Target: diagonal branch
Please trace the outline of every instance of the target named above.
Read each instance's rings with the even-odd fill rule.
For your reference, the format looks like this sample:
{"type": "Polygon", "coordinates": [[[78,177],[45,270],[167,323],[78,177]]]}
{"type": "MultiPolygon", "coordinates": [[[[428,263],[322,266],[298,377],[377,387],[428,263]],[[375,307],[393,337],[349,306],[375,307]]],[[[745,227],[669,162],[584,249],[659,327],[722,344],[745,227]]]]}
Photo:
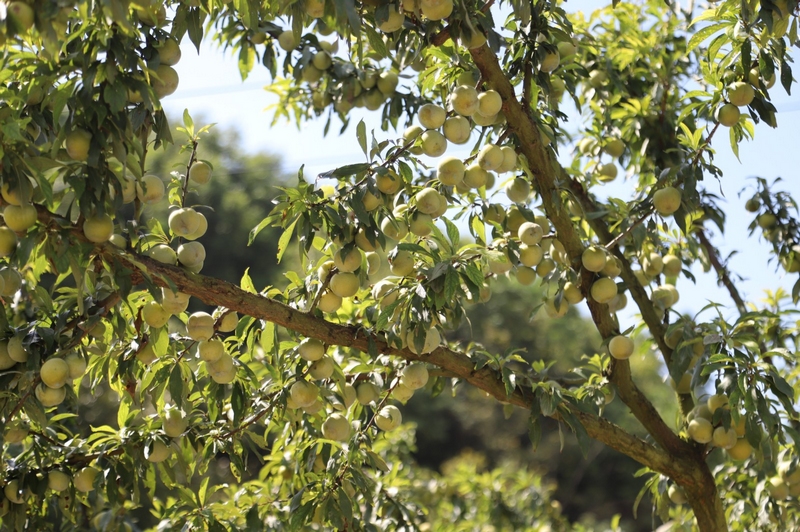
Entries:
{"type": "MultiPolygon", "coordinates": [[[[568,211],[561,200],[561,188],[572,181],[550,153],[544,147],[537,126],[524,111],[516,97],[514,89],[502,70],[494,53],[485,44],[483,47],[469,50],[483,77],[501,96],[503,103],[502,108],[509,126],[519,139],[519,149],[526,157],[547,216],[558,232],[558,238],[565,247],[574,269],[580,270],[584,246],[568,211]]],[[[664,421],[650,401],[636,386],[630,377],[629,362],[617,362],[612,364],[612,381],[617,385],[621,398],[639,421],[661,446],[675,456],[686,451],[688,444],[677,436],[664,421]]],[[[598,330],[604,339],[617,334],[617,327],[606,306],[590,303],[589,307],[598,330]]],[[[663,328],[643,288],[639,286],[640,294],[634,296],[638,303],[644,303],[643,316],[649,309],[651,314],[646,321],[654,336],[663,343],[663,328]]],[[[593,225],[601,240],[608,243],[611,239],[608,229],[596,218],[593,225]]],[[[628,264],[623,273],[623,279],[636,281],[628,264]]],[[[589,272],[583,271],[584,284],[589,282],[589,272]]],[[[581,197],[587,197],[580,186],[581,197]]]]}
{"type": "MultiPolygon", "coordinates": [[[[261,295],[247,292],[229,282],[189,272],[177,267],[163,264],[146,257],[129,255],[106,244],[104,251],[115,256],[124,266],[148,274],[156,285],[167,286],[171,283],[180,291],[195,297],[209,305],[222,306],[240,313],[271,322],[305,336],[316,338],[327,344],[345,346],[368,352],[373,349],[411,361],[423,361],[437,366],[451,375],[464,380],[487,393],[499,401],[530,409],[533,401],[533,394],[518,387],[511,395],[507,395],[502,378],[497,372],[487,367],[476,370],[473,361],[464,354],[442,347],[427,355],[417,355],[408,350],[389,346],[383,338],[358,327],[332,323],[261,295]]],[[[664,451],[627,432],[614,424],[593,414],[570,407],[591,437],[628,456],[650,468],[668,475],[679,475],[680,463],[664,451]]]]}
{"type": "Polygon", "coordinates": [[[745,302],[739,293],[729,274],[726,264],[723,264],[717,252],[716,248],[712,245],[703,228],[696,228],[695,233],[700,243],[705,250],[711,264],[718,276],[718,282],[724,286],[735,303],[740,314],[745,314],[747,310],[745,302]]]}

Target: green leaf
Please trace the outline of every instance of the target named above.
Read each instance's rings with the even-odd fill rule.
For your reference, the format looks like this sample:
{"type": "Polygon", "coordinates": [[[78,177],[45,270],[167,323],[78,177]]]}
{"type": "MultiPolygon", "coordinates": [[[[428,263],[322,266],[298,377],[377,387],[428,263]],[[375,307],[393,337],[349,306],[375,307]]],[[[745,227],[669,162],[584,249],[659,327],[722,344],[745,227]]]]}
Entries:
{"type": "Polygon", "coordinates": [[[248,44],[242,44],[239,54],[238,63],[239,72],[242,80],[244,81],[252,70],[255,64],[256,53],[253,47],[248,44]]]}
{"type": "Polygon", "coordinates": [[[712,35],[731,25],[730,21],[710,25],[698,31],[691,37],[687,46],[686,53],[690,52],[696,48],[700,44],[712,35]]]}
{"type": "Polygon", "coordinates": [[[286,228],[280,238],[278,243],[277,256],[277,260],[279,264],[288,246],[291,239],[294,228],[296,224],[300,217],[298,217],[286,228]]]}
{"type": "Polygon", "coordinates": [[[357,124],[356,133],[359,144],[366,157],[368,157],[366,131],[366,126],[363,119],[357,124]]]}
{"type": "Polygon", "coordinates": [[[346,177],[363,172],[369,169],[371,165],[370,163],[358,163],[347,165],[329,171],[323,172],[318,175],[318,178],[331,178],[346,177]]]}

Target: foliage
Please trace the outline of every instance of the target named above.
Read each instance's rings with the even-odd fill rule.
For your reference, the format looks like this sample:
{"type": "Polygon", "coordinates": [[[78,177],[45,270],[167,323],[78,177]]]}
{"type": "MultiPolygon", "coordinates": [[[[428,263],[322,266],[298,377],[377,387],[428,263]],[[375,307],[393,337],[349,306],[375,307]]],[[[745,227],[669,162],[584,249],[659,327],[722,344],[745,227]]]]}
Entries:
{"type": "MultiPolygon", "coordinates": [[[[0,346],[0,410],[4,423],[2,524],[9,528],[125,528],[131,511],[151,500],[161,528],[401,529],[432,528],[452,516],[517,529],[561,520],[535,477],[522,471],[470,475],[468,465],[444,477],[440,498],[419,490],[418,474],[408,460],[400,405],[423,386],[432,396],[468,383],[508,406],[526,409],[531,443],[540,442],[544,417],[553,419],[562,438],[571,431],[584,455],[597,441],[635,460],[661,520],[705,530],[797,529],[798,459],[795,308],[800,288],[775,295],[762,307],[743,301],[709,236],[711,223],[723,232],[726,213],[704,180],[721,177],[712,146],[727,128],[732,148],[756,136],[756,127],[778,125],[771,94],[793,89],[788,47],[797,45],[797,0],[724,1],[696,13],[658,1],[608,6],[585,19],[556,2],[403,1],[401,6],[379,0],[290,2],[18,0],[5,5],[0,123],[4,221],[0,231],[4,342],[0,346]],[[248,234],[252,244],[267,227],[280,228],[276,259],[300,249],[285,287],[263,287],[245,271],[238,285],[200,273],[206,259],[205,226],[225,222],[192,209],[192,193],[221,172],[204,159],[209,126],[197,127],[187,110],[178,138],[185,161],[171,176],[154,175],[153,154],[174,140],[159,101],[177,90],[177,43],[186,38],[196,46],[209,37],[236,52],[242,77],[260,62],[275,76],[276,118],[340,117],[345,130],[353,106],[382,111],[384,130],[415,122],[400,138],[354,126],[366,159],[281,188],[273,209],[248,234]],[[559,318],[584,299],[602,343],[570,356],[571,366],[551,371],[543,361],[524,358],[516,345],[492,351],[468,338],[441,340],[468,320],[467,304],[488,299],[496,279],[512,271],[517,282],[543,286],[529,307],[559,318]],[[675,284],[694,261],[714,270],[739,310],[732,318],[715,305],[683,317],[671,310],[679,295],[675,284]],[[657,409],[628,359],[637,348],[662,362],[676,389],[677,424],[657,409]],[[95,427],[75,415],[76,405],[105,390],[119,396],[115,423],[95,427]],[[572,145],[559,101],[568,94],[583,114],[582,135],[569,165],[556,160],[572,145]],[[452,143],[464,143],[476,139],[467,161],[440,158],[436,171],[426,166],[452,143]],[[625,197],[609,197],[602,186],[617,177],[619,163],[631,178],[625,197]],[[227,460],[237,485],[211,484],[208,469],[227,460]],[[166,226],[142,209],[163,199],[173,208],[166,226]],[[189,295],[216,309],[214,315],[186,312],[189,295]],[[617,424],[604,407],[619,400],[630,414],[617,424]],[[618,313],[631,299],[642,320],[627,324],[618,313]],[[458,488],[480,490],[476,497],[448,494],[458,488]],[[254,460],[266,463],[253,478],[254,460]],[[170,498],[155,495],[161,483],[170,498]]],[[[796,204],[768,179],[747,206],[782,267],[792,275],[800,270],[796,204]]]]}

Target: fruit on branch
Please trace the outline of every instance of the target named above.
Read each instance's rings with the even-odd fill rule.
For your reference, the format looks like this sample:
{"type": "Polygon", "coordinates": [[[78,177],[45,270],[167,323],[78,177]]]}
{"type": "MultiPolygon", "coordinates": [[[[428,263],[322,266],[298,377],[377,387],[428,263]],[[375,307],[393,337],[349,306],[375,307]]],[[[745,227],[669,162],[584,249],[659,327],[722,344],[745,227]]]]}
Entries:
{"type": "Polygon", "coordinates": [[[685,494],[681,488],[675,484],[670,484],[668,491],[668,496],[671,502],[678,505],[683,504],[687,502],[685,494]]]}
{"type": "Polygon", "coordinates": [[[330,54],[326,51],[322,50],[323,51],[316,52],[312,58],[311,62],[314,67],[320,71],[324,71],[328,69],[332,66],[332,59],[330,54]]]}
{"type": "Polygon", "coordinates": [[[11,205],[19,206],[28,204],[31,201],[33,193],[33,189],[30,183],[26,183],[22,186],[19,186],[12,188],[8,182],[4,182],[0,188],[0,194],[5,202],[9,203],[11,205]]]}
{"type": "Polygon", "coordinates": [[[96,214],[84,220],[83,227],[83,232],[85,237],[90,241],[94,243],[103,243],[109,240],[114,233],[114,224],[112,218],[107,214],[96,214]]]}
{"type": "Polygon", "coordinates": [[[752,453],[753,449],[749,442],[748,442],[746,438],[738,438],[735,444],[731,447],[726,450],[731,459],[738,461],[746,460],[752,453]]]}
{"type": "Polygon", "coordinates": [[[525,179],[520,177],[516,177],[508,183],[505,188],[505,192],[509,200],[515,203],[526,203],[531,192],[530,183],[525,179]]]}
{"type": "Polygon", "coordinates": [[[195,161],[189,169],[189,180],[199,185],[207,184],[211,178],[212,170],[209,164],[203,161],[195,161]]]}
{"type": "Polygon", "coordinates": [[[455,116],[446,119],[443,126],[443,131],[445,136],[448,141],[459,145],[468,142],[471,134],[471,126],[468,119],[462,116],[455,116]]]}
{"type": "Polygon", "coordinates": [[[608,347],[609,352],[612,357],[619,360],[626,360],[633,354],[634,348],[634,342],[626,336],[621,335],[617,335],[610,340],[608,347]]]}
{"type": "Polygon", "coordinates": [[[391,431],[397,428],[402,422],[402,414],[396,406],[392,405],[386,405],[375,415],[375,423],[382,431],[391,431]]]}
{"type": "Polygon", "coordinates": [[[421,237],[428,236],[432,231],[431,226],[433,222],[432,216],[421,212],[414,212],[411,216],[409,222],[409,229],[412,234],[421,237]]]}
{"type": "Polygon", "coordinates": [[[755,94],[753,87],[748,83],[739,81],[730,84],[727,89],[728,95],[728,99],[731,104],[738,106],[747,106],[753,101],[755,94]]]}
{"type": "Polygon", "coordinates": [[[438,157],[445,153],[447,146],[447,140],[442,133],[435,130],[426,130],[422,135],[421,139],[422,141],[421,147],[424,154],[430,157],[438,157]]]}
{"type": "Polygon", "coordinates": [[[416,362],[408,365],[401,371],[400,382],[405,386],[412,390],[416,390],[424,387],[427,382],[429,377],[427,367],[422,363],[416,362]]]}
{"type": "Polygon", "coordinates": [[[578,286],[571,282],[567,282],[564,286],[564,299],[571,305],[576,305],[583,301],[584,298],[578,286]]]}
{"type": "Polygon", "coordinates": [[[177,40],[173,38],[168,38],[157,46],[158,53],[161,64],[172,66],[176,65],[181,60],[181,51],[180,46],[177,40]]]}
{"type": "Polygon", "coordinates": [[[223,308],[219,308],[214,313],[214,317],[217,322],[217,330],[220,332],[227,333],[235,331],[239,323],[239,317],[237,312],[228,310],[223,308]]]}
{"type": "Polygon", "coordinates": [[[142,202],[148,204],[156,203],[162,199],[165,193],[165,186],[162,180],[158,177],[154,175],[149,174],[142,177],[140,181],[136,183],[136,190],[137,198],[142,202]]]}
{"type": "Polygon", "coordinates": [[[140,348],[136,354],[136,359],[146,365],[152,364],[158,357],[155,352],[151,343],[149,343],[144,346],[140,348]]]}
{"type": "Polygon", "coordinates": [[[454,6],[453,0],[419,0],[419,6],[422,13],[426,18],[432,21],[437,21],[446,19],[452,14],[454,6]]]}
{"type": "Polygon", "coordinates": [[[178,262],[177,253],[171,247],[165,244],[157,244],[147,250],[146,254],[152,259],[165,264],[174,265],[178,262]]]}
{"type": "Polygon", "coordinates": [[[604,268],[599,272],[604,276],[612,278],[617,277],[621,274],[622,269],[622,265],[620,260],[616,257],[612,255],[608,254],[606,258],[606,262],[604,268]]]}
{"type": "Polygon", "coordinates": [[[645,255],[641,260],[642,269],[647,276],[652,278],[661,274],[663,270],[663,258],[657,253],[653,252],[645,255]]]}
{"type": "Polygon", "coordinates": [[[623,141],[617,138],[612,138],[605,143],[604,149],[611,157],[618,158],[623,154],[625,149],[625,145],[623,141]]]}
{"type": "Polygon", "coordinates": [[[710,421],[701,417],[696,417],[688,423],[687,431],[690,437],[695,441],[702,444],[706,444],[711,442],[713,437],[713,431],[714,429],[710,421]]]}
{"type": "Polygon", "coordinates": [[[162,288],[161,292],[162,294],[162,304],[163,309],[173,315],[177,315],[187,310],[190,298],[191,297],[187,294],[179,292],[174,292],[168,288],[162,288]]]}
{"type": "Polygon", "coordinates": [[[168,459],[172,452],[170,448],[163,441],[159,440],[155,440],[152,444],[146,457],[147,460],[152,463],[160,463],[168,459]]]}
{"type": "Polygon", "coordinates": [[[503,163],[495,170],[499,173],[503,173],[510,172],[516,169],[517,165],[517,156],[516,152],[512,147],[508,146],[504,146],[500,148],[503,153],[503,163]]]}
{"type": "Polygon", "coordinates": [[[457,114],[465,117],[474,115],[479,109],[479,104],[478,93],[474,87],[466,85],[460,85],[454,89],[449,98],[449,104],[457,114]]]}
{"type": "Polygon", "coordinates": [[[40,376],[43,383],[51,388],[60,388],[64,386],[69,377],[69,367],[65,360],[61,358],[50,358],[43,364],[40,370],[40,376]]]}
{"type": "Polygon", "coordinates": [[[784,479],[779,476],[768,479],[765,487],[766,487],[771,497],[777,500],[784,500],[789,498],[789,488],[784,479]]]}
{"type": "Polygon", "coordinates": [[[172,211],[169,216],[168,221],[169,228],[175,236],[184,237],[193,234],[200,228],[201,223],[201,215],[191,208],[180,208],[172,211]]]}
{"type": "Polygon", "coordinates": [[[524,244],[519,247],[520,262],[527,267],[535,267],[540,264],[544,256],[544,250],[538,245],[533,245],[531,246],[524,244]]]}
{"type": "Polygon", "coordinates": [[[653,203],[656,210],[661,216],[668,216],[674,213],[680,208],[682,195],[680,190],[671,186],[667,186],[655,192],[653,196],[653,203]]]}
{"type": "Polygon", "coordinates": [[[618,173],[618,169],[614,163],[607,163],[599,166],[597,176],[598,174],[598,179],[602,182],[608,182],[613,180],[617,177],[618,173]]]}
{"type": "Polygon", "coordinates": [[[331,377],[335,369],[335,364],[332,358],[326,355],[312,363],[309,367],[309,375],[315,380],[323,380],[331,377]]]}
{"type": "Polygon", "coordinates": [[[210,314],[200,311],[201,312],[196,312],[189,316],[187,323],[187,335],[195,341],[206,341],[210,339],[214,336],[214,328],[215,320],[210,314]]]}
{"type": "Polygon", "coordinates": [[[193,271],[204,263],[206,256],[205,248],[201,243],[194,241],[182,244],[178,248],[177,253],[177,257],[180,263],[193,271]]]}
{"type": "Polygon", "coordinates": [[[360,283],[358,278],[355,274],[347,272],[339,272],[334,275],[331,278],[329,285],[331,291],[341,298],[353,297],[358,291],[360,287],[360,283]]]}
{"type": "Polygon", "coordinates": [[[435,212],[440,208],[441,196],[434,188],[427,187],[420,190],[415,196],[417,209],[421,212],[427,214],[431,214],[435,212]]]}
{"type": "Polygon", "coordinates": [[[160,328],[165,326],[169,320],[171,314],[164,309],[162,305],[155,301],[149,301],[142,307],[142,318],[147,325],[152,328],[160,328]]]}
{"type": "Polygon", "coordinates": [[[17,420],[7,424],[4,436],[5,442],[13,444],[22,442],[29,434],[29,426],[27,423],[17,420]]]}
{"type": "Polygon", "coordinates": [[[707,400],[707,406],[709,410],[712,414],[719,408],[728,408],[729,400],[727,396],[723,394],[715,394],[710,396],[707,400]]]}
{"type": "Polygon", "coordinates": [[[415,354],[427,354],[433,352],[441,343],[441,337],[439,332],[435,327],[431,327],[425,334],[421,347],[416,344],[415,337],[415,332],[413,328],[407,331],[406,341],[410,351],[415,354]]]}
{"type": "Polygon", "coordinates": [[[681,274],[682,270],[682,263],[679,257],[671,254],[665,255],[662,260],[663,264],[663,272],[665,276],[670,277],[676,277],[681,274]]]}
{"type": "Polygon", "coordinates": [[[543,234],[543,230],[541,226],[534,222],[524,222],[517,231],[518,237],[523,244],[530,246],[539,244],[542,240],[543,234]]]}
{"type": "Polygon", "coordinates": [[[392,195],[398,192],[403,187],[403,180],[394,170],[390,170],[382,174],[379,173],[376,177],[376,185],[379,191],[384,194],[392,195]]]}
{"type": "Polygon", "coordinates": [[[21,363],[27,362],[28,354],[23,345],[21,336],[15,336],[7,340],[9,341],[5,344],[8,355],[13,361],[21,363]]]}
{"type": "Polygon", "coordinates": [[[74,352],[69,354],[64,358],[69,368],[69,374],[68,372],[69,379],[74,380],[81,378],[84,375],[87,368],[87,363],[85,358],[81,354],[74,352]]]}
{"type": "Polygon", "coordinates": [[[19,487],[19,483],[17,479],[15,479],[10,481],[5,485],[4,490],[5,497],[10,501],[15,504],[23,504],[26,498],[25,493],[19,487]]]}
{"type": "Polygon", "coordinates": [[[150,72],[150,81],[154,92],[159,99],[164,98],[172,94],[177,90],[179,83],[179,78],[177,72],[172,67],[165,64],[160,64],[155,70],[150,72]]]}
{"type": "Polygon", "coordinates": [[[482,187],[485,187],[489,179],[489,173],[477,163],[472,163],[466,168],[464,177],[461,184],[466,190],[473,189],[478,189],[482,187]]]}
{"type": "Polygon", "coordinates": [[[278,41],[279,47],[285,51],[290,52],[294,50],[298,45],[291,30],[284,30],[278,37],[278,41]]]}
{"type": "Polygon", "coordinates": [[[405,15],[390,6],[387,20],[383,21],[378,25],[378,29],[386,33],[391,33],[401,29],[405,21],[405,15]]]}
{"type": "Polygon", "coordinates": [[[604,71],[598,70],[594,70],[589,73],[589,85],[595,89],[599,89],[603,87],[608,79],[608,74],[604,71]]]}
{"type": "Polygon", "coordinates": [[[498,169],[504,163],[504,154],[502,150],[499,146],[492,144],[486,144],[480,151],[477,156],[477,162],[480,167],[487,171],[492,171],[498,169]]]}
{"type": "Polygon", "coordinates": [[[362,253],[359,249],[353,248],[347,249],[340,249],[333,254],[333,261],[336,268],[342,272],[354,272],[360,268],[362,264],[362,253]]]}
{"type": "Polygon", "coordinates": [[[182,435],[188,429],[188,421],[183,411],[176,407],[171,405],[167,405],[161,415],[163,432],[169,437],[176,438],[182,435]]]}
{"type": "Polygon", "coordinates": [[[604,249],[594,246],[589,246],[583,251],[581,258],[583,266],[585,269],[591,272],[598,272],[602,271],[606,264],[607,255],[604,249]]]}
{"type": "Polygon", "coordinates": [[[14,23],[16,27],[15,29],[23,33],[26,32],[32,28],[34,23],[34,12],[31,6],[22,1],[15,1],[7,4],[7,17],[14,23]]]}
{"type": "Polygon", "coordinates": [[[498,92],[494,90],[488,90],[478,95],[478,103],[479,101],[478,113],[484,116],[492,116],[496,115],[501,111],[502,105],[502,100],[498,92]]]}
{"type": "Polygon", "coordinates": [[[230,384],[235,378],[237,373],[237,369],[234,363],[233,357],[226,352],[217,360],[207,364],[208,371],[213,381],[219,384],[230,384]]]}
{"type": "MultiPolygon", "coordinates": [[[[761,77],[760,73],[758,68],[752,68],[748,74],[748,80],[750,84],[757,88],[762,88],[761,77]]],[[[769,89],[773,87],[776,81],[776,77],[773,72],[771,76],[764,85],[764,88],[769,89]]]]}
{"type": "Polygon", "coordinates": [[[555,270],[556,266],[555,262],[551,257],[547,257],[542,259],[536,267],[536,271],[537,275],[543,278],[546,277],[555,270]]]}
{"type": "Polygon", "coordinates": [[[325,354],[326,349],[324,345],[320,340],[313,338],[305,338],[298,346],[298,353],[303,360],[312,361],[316,361],[322,358],[325,354]]]}
{"type": "Polygon", "coordinates": [[[727,103],[716,110],[716,120],[722,125],[726,127],[732,127],[738,123],[741,113],[738,107],[731,103],[727,103]]]}
{"type": "Polygon", "coordinates": [[[87,466],[77,472],[73,478],[73,484],[76,489],[81,492],[87,493],[94,490],[94,482],[100,472],[95,468],[91,466],[87,466]]]}
{"type": "Polygon", "coordinates": [[[69,488],[70,481],[70,477],[65,473],[58,470],[54,470],[49,472],[47,477],[48,483],[48,488],[54,491],[62,492],[69,488]]]}
{"type": "Polygon", "coordinates": [[[379,76],[376,85],[379,91],[388,97],[393,95],[399,82],[399,78],[397,72],[391,71],[383,71],[379,76]]]}
{"type": "Polygon", "coordinates": [[[35,392],[35,396],[43,406],[47,408],[56,406],[62,403],[66,397],[66,387],[53,388],[41,383],[37,385],[35,392]]]}
{"type": "Polygon", "coordinates": [[[443,125],[446,119],[446,111],[438,105],[429,103],[421,106],[418,112],[418,119],[421,125],[426,129],[437,129],[443,125]]]}
{"type": "Polygon", "coordinates": [[[408,233],[408,226],[402,218],[392,218],[388,216],[381,221],[381,229],[385,236],[394,240],[402,240],[408,233]]]}
{"type": "Polygon", "coordinates": [[[70,158],[74,160],[83,162],[88,159],[92,136],[88,131],[79,128],[72,131],[66,136],[64,146],[70,158]]]}
{"type": "Polygon", "coordinates": [[[596,280],[592,283],[590,291],[592,299],[601,304],[607,303],[617,295],[618,291],[617,284],[610,278],[605,277],[596,280]]]}
{"type": "Polygon", "coordinates": [[[518,266],[515,270],[515,278],[521,285],[526,286],[531,286],[536,279],[537,275],[535,269],[523,266],[518,266]]]}
{"type": "Polygon", "coordinates": [[[22,234],[35,225],[38,219],[38,214],[35,206],[28,204],[19,206],[15,205],[8,205],[3,210],[3,217],[7,226],[14,231],[22,234]]]}
{"type": "Polygon", "coordinates": [[[206,341],[200,341],[198,344],[198,355],[200,359],[208,363],[213,363],[218,361],[226,352],[224,344],[221,340],[215,339],[211,339],[206,341]]]}
{"type": "Polygon", "coordinates": [[[360,405],[366,406],[380,399],[380,390],[373,382],[363,382],[356,387],[357,399],[360,405]]]}
{"type": "Polygon", "coordinates": [[[459,158],[450,156],[442,159],[439,161],[437,169],[437,177],[442,184],[448,186],[455,186],[462,182],[465,175],[466,169],[465,165],[459,158]]]}
{"type": "Polygon", "coordinates": [[[336,441],[345,442],[349,440],[351,431],[351,427],[349,421],[341,414],[337,413],[333,413],[322,423],[322,433],[325,438],[336,441]]]}
{"type": "Polygon", "coordinates": [[[725,449],[731,449],[737,442],[737,436],[735,431],[733,428],[725,429],[723,426],[715,427],[712,437],[712,443],[715,447],[719,447],[725,449]]]}
{"type": "Polygon", "coordinates": [[[330,291],[326,291],[320,298],[319,302],[318,307],[322,312],[329,313],[334,313],[338,311],[341,307],[342,303],[342,298],[330,291]]]}
{"type": "Polygon", "coordinates": [[[558,51],[547,51],[542,58],[540,63],[539,70],[543,72],[549,73],[554,71],[559,66],[560,62],[560,56],[558,51]]]}

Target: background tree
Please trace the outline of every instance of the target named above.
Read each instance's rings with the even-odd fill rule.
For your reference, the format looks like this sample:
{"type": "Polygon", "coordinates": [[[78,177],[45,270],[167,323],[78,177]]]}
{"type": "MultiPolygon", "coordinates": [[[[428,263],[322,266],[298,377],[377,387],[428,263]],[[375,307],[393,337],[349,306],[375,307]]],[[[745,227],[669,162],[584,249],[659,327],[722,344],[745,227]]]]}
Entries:
{"type": "MultiPolygon", "coordinates": [[[[758,306],[744,302],[711,239],[711,223],[724,230],[725,212],[703,179],[724,177],[713,163],[713,147],[726,127],[732,147],[755,134],[755,123],[777,124],[770,91],[793,86],[787,48],[796,45],[796,2],[722,3],[699,13],[656,2],[609,7],[585,21],[552,2],[509,2],[500,7],[514,11],[503,24],[491,3],[422,0],[418,3],[292,2],[57,2],[9,2],[3,27],[2,188],[5,226],[0,227],[6,341],[1,344],[4,435],[3,525],[38,529],[67,521],[77,528],[124,526],[128,512],[150,498],[161,528],[418,528],[456,517],[513,528],[542,526],[562,519],[527,473],[469,478],[469,463],[438,480],[485,491],[487,496],[426,499],[404,461],[400,405],[425,386],[434,396],[450,386],[471,385],[503,403],[529,411],[528,430],[534,446],[540,441],[544,417],[573,432],[584,454],[595,440],[638,462],[660,518],[705,530],[794,528],[797,523],[795,323],[790,320],[800,287],[758,306]],[[201,273],[208,253],[199,240],[216,220],[193,208],[193,191],[214,179],[202,149],[208,132],[184,113],[181,136],[186,169],[169,177],[153,175],[153,155],[173,138],[159,101],[177,90],[178,43],[186,37],[197,46],[207,34],[236,51],[243,76],[259,61],[275,74],[280,113],[301,122],[311,116],[337,113],[344,122],[354,105],[383,111],[384,127],[412,123],[401,138],[353,127],[366,159],[318,176],[336,185],[300,178],[277,197],[274,210],[249,233],[251,242],[267,227],[281,227],[277,259],[300,249],[287,286],[261,289],[248,274],[237,285],[201,273]],[[467,320],[466,303],[486,299],[498,278],[513,271],[519,284],[541,283],[543,295],[528,302],[557,318],[584,300],[602,342],[567,367],[524,358],[516,349],[488,350],[469,339],[441,340],[467,320]],[[679,297],[675,283],[696,260],[714,269],[740,312],[680,316],[670,310],[679,297]],[[656,409],[645,379],[630,370],[637,335],[663,364],[676,389],[677,420],[656,409]],[[83,395],[80,380],[118,393],[117,426],[90,427],[72,414],[83,395]],[[586,118],[576,157],[563,166],[555,156],[570,144],[559,102],[568,92],[586,118]],[[211,487],[207,469],[222,456],[240,485],[211,487]],[[619,163],[633,178],[623,198],[609,197],[602,184],[616,179],[619,163]],[[481,132],[470,158],[442,158],[449,143],[468,143],[472,129],[481,132]],[[174,207],[166,228],[147,215],[147,206],[165,200],[174,207]],[[616,424],[604,406],[613,393],[625,406],[626,420],[616,424]],[[189,296],[217,309],[213,314],[186,312],[189,296]],[[629,300],[637,306],[641,322],[618,316],[629,300]],[[249,456],[266,461],[257,478],[249,477],[249,456]],[[166,502],[155,495],[158,482],[172,490],[166,502]],[[521,499],[508,495],[519,485],[530,486],[521,499]],[[379,279],[385,257],[393,276],[379,279]],[[422,155],[437,159],[436,173],[431,171],[422,155]]],[[[766,179],[747,206],[782,267],[791,274],[800,270],[795,201],[766,179]]]]}

